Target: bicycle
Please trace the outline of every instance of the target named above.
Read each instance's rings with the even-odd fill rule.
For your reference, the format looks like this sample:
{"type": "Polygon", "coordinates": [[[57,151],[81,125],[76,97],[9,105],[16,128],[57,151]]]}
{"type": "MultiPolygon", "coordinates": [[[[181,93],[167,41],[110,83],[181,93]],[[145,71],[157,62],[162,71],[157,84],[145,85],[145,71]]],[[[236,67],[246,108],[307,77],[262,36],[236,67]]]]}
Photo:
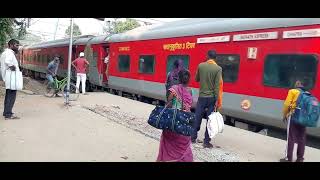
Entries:
{"type": "MultiPolygon", "coordinates": [[[[68,78],[66,77],[59,81],[55,76],[53,83],[48,83],[47,86],[46,90],[44,95],[47,97],[54,97],[55,95],[62,96],[65,98],[66,98],[67,90],[67,80],[68,78]]],[[[69,99],[71,101],[76,101],[79,97],[79,90],[76,86],[75,84],[70,82],[70,86],[69,99]]]]}

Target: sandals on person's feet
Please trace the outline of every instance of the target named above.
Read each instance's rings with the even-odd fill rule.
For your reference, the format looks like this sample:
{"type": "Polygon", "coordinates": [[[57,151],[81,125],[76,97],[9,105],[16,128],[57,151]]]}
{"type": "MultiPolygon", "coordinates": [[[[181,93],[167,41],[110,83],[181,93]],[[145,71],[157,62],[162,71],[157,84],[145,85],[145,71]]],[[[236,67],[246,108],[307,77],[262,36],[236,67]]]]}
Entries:
{"type": "Polygon", "coordinates": [[[7,117],[5,117],[5,120],[10,120],[10,119],[14,120],[17,119],[21,119],[19,117],[15,116],[11,115],[13,116],[7,117]]]}

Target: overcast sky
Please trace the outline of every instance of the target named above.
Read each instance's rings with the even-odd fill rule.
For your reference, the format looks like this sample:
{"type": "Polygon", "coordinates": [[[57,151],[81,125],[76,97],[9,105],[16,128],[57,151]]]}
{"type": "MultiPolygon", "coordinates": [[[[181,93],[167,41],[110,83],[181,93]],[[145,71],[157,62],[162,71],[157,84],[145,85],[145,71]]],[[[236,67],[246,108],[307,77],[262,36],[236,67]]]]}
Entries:
{"type": "MultiPolygon", "coordinates": [[[[56,36],[56,39],[60,39],[65,37],[65,31],[68,27],[70,24],[70,18],[32,18],[31,21],[30,26],[27,30],[31,33],[41,36],[43,40],[53,40],[54,38],[54,34],[57,26],[56,36]]],[[[82,35],[90,34],[95,35],[99,35],[103,34],[103,26],[105,26],[105,22],[97,20],[93,18],[75,18],[74,21],[80,28],[82,35]]],[[[185,19],[186,18],[133,18],[135,19],[142,23],[142,21],[154,23],[159,23],[168,22],[185,19]]],[[[106,18],[106,20],[112,20],[112,18],[106,18]]]]}

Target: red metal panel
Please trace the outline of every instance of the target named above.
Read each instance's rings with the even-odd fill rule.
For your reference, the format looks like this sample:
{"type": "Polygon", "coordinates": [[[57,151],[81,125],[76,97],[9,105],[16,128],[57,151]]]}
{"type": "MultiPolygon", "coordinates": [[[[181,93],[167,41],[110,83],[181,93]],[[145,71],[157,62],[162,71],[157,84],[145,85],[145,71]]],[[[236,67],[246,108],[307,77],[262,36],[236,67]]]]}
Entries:
{"type": "MultiPolygon", "coordinates": [[[[232,93],[277,99],[285,99],[288,89],[282,88],[268,87],[263,85],[263,79],[264,61],[267,54],[298,54],[314,54],[320,57],[320,38],[310,38],[282,39],[282,31],[302,29],[320,28],[320,25],[309,25],[311,26],[284,28],[269,29],[215,34],[203,35],[188,37],[171,38],[151,40],[138,41],[114,43],[110,45],[111,54],[110,59],[110,66],[109,75],[148,81],[164,83],[166,78],[166,64],[167,56],[173,54],[186,54],[190,55],[190,65],[191,79],[190,86],[198,88],[199,84],[194,81],[196,71],[198,64],[206,59],[206,54],[208,50],[212,49],[216,50],[219,54],[240,54],[240,62],[238,80],[234,83],[224,83],[224,91],[232,93]],[[195,49],[180,49],[173,51],[163,50],[163,44],[185,43],[190,42],[195,43],[199,37],[230,35],[231,37],[236,34],[267,32],[272,32],[274,31],[278,32],[278,39],[272,40],[235,41],[225,42],[200,44],[196,44],[195,49]],[[145,55],[152,54],[156,55],[155,74],[142,74],[138,73],[138,65],[139,55],[145,55]],[[130,55],[130,72],[118,72],[118,66],[117,59],[120,54],[125,55],[130,55]],[[251,60],[247,58],[248,47],[255,47],[258,49],[257,60],[251,60]]],[[[319,99],[320,97],[319,82],[316,82],[315,87],[312,91],[319,99]]],[[[319,73],[317,73],[317,79],[319,79],[319,73]]]]}

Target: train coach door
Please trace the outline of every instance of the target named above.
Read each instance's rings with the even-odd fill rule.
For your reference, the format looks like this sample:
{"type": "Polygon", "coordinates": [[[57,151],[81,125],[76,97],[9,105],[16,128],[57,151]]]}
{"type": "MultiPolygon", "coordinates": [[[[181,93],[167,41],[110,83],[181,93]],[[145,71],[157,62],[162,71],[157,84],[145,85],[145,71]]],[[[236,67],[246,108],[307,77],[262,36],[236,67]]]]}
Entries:
{"type": "Polygon", "coordinates": [[[91,45],[87,45],[85,49],[85,57],[88,61],[90,65],[89,66],[88,79],[90,83],[98,86],[102,85],[100,83],[100,81],[97,61],[98,59],[98,51],[91,47],[91,45]]]}
{"type": "Polygon", "coordinates": [[[101,70],[102,70],[101,72],[103,76],[102,80],[103,82],[107,82],[108,78],[109,62],[109,57],[110,59],[109,52],[109,46],[103,46],[101,49],[102,54],[101,52],[102,57],[101,55],[102,66],[101,70]]]}

